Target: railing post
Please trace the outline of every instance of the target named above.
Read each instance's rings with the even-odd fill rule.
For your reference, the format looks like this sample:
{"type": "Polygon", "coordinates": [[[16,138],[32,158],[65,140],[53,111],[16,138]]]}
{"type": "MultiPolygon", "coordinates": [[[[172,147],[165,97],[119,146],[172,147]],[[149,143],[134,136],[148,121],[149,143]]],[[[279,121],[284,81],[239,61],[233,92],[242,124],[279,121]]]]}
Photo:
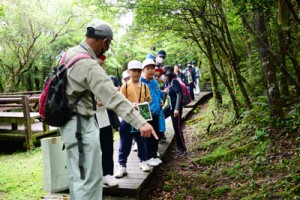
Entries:
{"type": "Polygon", "coordinates": [[[22,97],[23,112],[24,118],[24,129],[25,133],[26,145],[28,151],[31,151],[33,147],[32,137],[31,122],[30,113],[29,100],[28,95],[25,95],[23,96],[22,97]]]}

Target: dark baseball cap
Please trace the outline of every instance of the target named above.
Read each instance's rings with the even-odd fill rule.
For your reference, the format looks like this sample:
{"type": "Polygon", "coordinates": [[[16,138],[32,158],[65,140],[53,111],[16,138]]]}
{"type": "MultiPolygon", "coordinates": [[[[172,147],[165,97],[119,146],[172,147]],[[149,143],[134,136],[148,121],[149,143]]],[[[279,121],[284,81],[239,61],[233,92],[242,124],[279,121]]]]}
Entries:
{"type": "Polygon", "coordinates": [[[159,56],[166,57],[167,54],[166,53],[164,50],[160,50],[158,53],[159,56]]]}
{"type": "Polygon", "coordinates": [[[93,38],[97,38],[95,39],[102,38],[108,38],[109,40],[113,40],[113,32],[110,26],[105,22],[98,19],[94,19],[87,27],[86,37],[87,36],[93,38]]]}

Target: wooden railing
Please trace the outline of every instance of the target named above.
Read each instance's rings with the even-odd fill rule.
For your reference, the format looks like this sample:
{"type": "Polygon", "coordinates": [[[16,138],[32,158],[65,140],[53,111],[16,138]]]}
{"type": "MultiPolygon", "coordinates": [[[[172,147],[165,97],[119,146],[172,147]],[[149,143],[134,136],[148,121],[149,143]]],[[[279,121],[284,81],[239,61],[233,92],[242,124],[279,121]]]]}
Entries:
{"type": "Polygon", "coordinates": [[[55,129],[50,130],[48,125],[44,124],[45,123],[40,123],[43,129],[42,131],[32,131],[32,125],[39,122],[40,116],[38,112],[39,98],[40,94],[35,93],[27,94],[6,94],[0,93],[0,121],[1,125],[0,126],[1,130],[0,133],[0,140],[25,140],[27,150],[31,151],[33,147],[33,141],[35,141],[37,137],[44,135],[50,134],[57,131],[55,129]],[[2,128],[2,126],[6,124],[11,124],[11,128],[9,129],[6,127],[2,128]],[[24,126],[23,130],[18,130],[18,125],[23,124],[24,126]]]}

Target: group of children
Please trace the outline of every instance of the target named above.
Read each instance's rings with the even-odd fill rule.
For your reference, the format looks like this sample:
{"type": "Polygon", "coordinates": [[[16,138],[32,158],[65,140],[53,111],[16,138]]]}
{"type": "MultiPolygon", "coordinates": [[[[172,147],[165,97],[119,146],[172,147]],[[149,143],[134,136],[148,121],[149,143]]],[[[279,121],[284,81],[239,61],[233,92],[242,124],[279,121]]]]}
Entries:
{"type": "MultiPolygon", "coordinates": [[[[170,116],[171,117],[177,143],[178,155],[183,156],[186,152],[186,148],[182,130],[181,129],[181,122],[183,106],[181,102],[182,95],[179,80],[174,72],[174,67],[162,67],[158,65],[154,58],[147,56],[143,62],[135,60],[130,61],[128,64],[127,70],[122,73],[122,84],[120,91],[134,106],[137,110],[140,103],[148,102],[151,114],[151,118],[148,122],[151,124],[161,140],[165,140],[166,138],[164,134],[165,128],[165,119],[170,116]],[[169,102],[165,100],[169,98],[169,102]]],[[[119,178],[120,178],[127,174],[127,160],[131,151],[133,139],[137,145],[137,155],[140,161],[139,168],[144,172],[150,171],[150,167],[155,167],[162,163],[158,151],[159,140],[157,140],[153,137],[147,138],[142,138],[139,131],[135,130],[131,125],[123,120],[121,120],[119,128],[120,140],[118,159],[119,166],[113,177],[119,178]]],[[[117,181],[110,175],[108,180],[103,181],[109,186],[113,186],[117,185],[117,181]]],[[[155,59],[160,59],[159,57],[155,59]]]]}
{"type": "MultiPolygon", "coordinates": [[[[165,69],[158,67],[156,63],[153,59],[147,57],[142,63],[136,60],[129,61],[127,71],[123,72],[123,84],[120,90],[127,99],[132,102],[134,106],[138,109],[138,103],[150,102],[149,103],[152,119],[148,122],[151,124],[161,140],[166,139],[163,130],[160,126],[161,120],[165,120],[165,117],[171,116],[173,124],[179,155],[185,155],[186,149],[183,134],[181,128],[181,118],[183,106],[181,104],[181,88],[172,68],[165,68],[165,69]],[[164,95],[168,95],[170,99],[170,103],[168,106],[164,106],[164,95]],[[161,78],[162,74],[166,77],[166,81],[164,83],[161,78]]],[[[127,172],[126,167],[128,155],[129,156],[134,138],[138,148],[138,157],[140,160],[139,166],[142,171],[146,172],[150,170],[150,167],[157,166],[163,162],[158,157],[158,143],[159,141],[152,137],[147,139],[141,138],[139,132],[133,129],[131,125],[122,120],[119,130],[120,136],[120,141],[118,161],[120,166],[115,174],[115,178],[122,178],[127,172]]]]}

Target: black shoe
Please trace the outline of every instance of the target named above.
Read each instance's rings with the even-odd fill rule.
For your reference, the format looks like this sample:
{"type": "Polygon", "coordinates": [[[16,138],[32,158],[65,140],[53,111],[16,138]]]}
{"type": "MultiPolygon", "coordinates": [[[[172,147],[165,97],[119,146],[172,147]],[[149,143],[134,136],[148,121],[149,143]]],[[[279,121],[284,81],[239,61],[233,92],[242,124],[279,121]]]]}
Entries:
{"type": "Polygon", "coordinates": [[[167,139],[165,135],[163,138],[159,139],[159,143],[163,143],[166,142],[167,139]]]}
{"type": "Polygon", "coordinates": [[[186,154],[186,152],[184,151],[179,151],[178,154],[178,156],[185,156],[186,154]]]}

